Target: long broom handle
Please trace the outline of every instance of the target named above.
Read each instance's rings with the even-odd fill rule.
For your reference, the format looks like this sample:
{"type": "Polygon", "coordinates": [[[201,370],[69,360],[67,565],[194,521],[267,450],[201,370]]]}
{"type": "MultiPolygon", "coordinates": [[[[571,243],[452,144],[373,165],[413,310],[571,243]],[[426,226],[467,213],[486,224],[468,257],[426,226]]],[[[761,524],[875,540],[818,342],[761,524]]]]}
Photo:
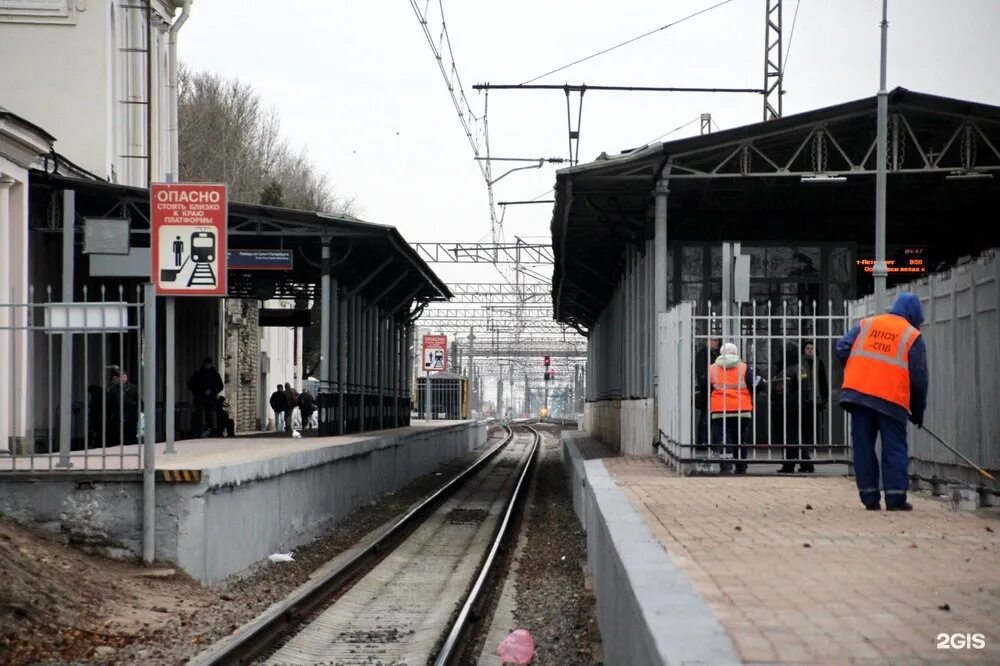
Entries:
{"type": "Polygon", "coordinates": [[[922,429],[949,450],[958,456],[978,471],[984,477],[995,481],[995,478],[988,472],[976,464],[970,459],[947,443],[932,431],[924,426],[922,429]]]}

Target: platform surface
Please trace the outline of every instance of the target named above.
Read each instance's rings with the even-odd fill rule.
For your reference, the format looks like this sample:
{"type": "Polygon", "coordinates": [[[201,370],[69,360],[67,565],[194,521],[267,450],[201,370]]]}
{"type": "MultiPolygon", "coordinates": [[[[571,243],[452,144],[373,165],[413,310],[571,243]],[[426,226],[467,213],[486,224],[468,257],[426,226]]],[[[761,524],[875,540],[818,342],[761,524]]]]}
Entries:
{"type": "MultiPolygon", "coordinates": [[[[471,422],[438,420],[432,421],[414,420],[409,427],[371,431],[342,436],[318,437],[310,434],[297,439],[286,433],[262,433],[231,438],[209,438],[180,440],[175,443],[175,453],[167,455],[165,443],[156,444],[155,466],[157,470],[206,470],[229,466],[270,460],[388,437],[400,438],[471,422]]],[[[139,471],[141,467],[140,444],[121,447],[108,447],[103,451],[99,448],[86,451],[73,451],[70,457],[73,471],[139,471]]],[[[0,454],[0,472],[13,470],[27,471],[31,463],[27,456],[12,457],[0,454]]],[[[34,469],[40,472],[58,471],[59,454],[35,456],[34,469]]]]}
{"type": "Polygon", "coordinates": [[[953,511],[949,503],[916,494],[909,496],[916,510],[911,513],[868,512],[861,506],[853,479],[809,476],[679,477],[656,457],[603,457],[598,447],[585,457],[599,457],[649,529],[711,607],[746,663],[919,663],[969,661],[1000,664],[1000,509],[983,509],[976,513],[953,511]],[[937,648],[943,634],[970,634],[984,634],[985,648],[937,648]]]}

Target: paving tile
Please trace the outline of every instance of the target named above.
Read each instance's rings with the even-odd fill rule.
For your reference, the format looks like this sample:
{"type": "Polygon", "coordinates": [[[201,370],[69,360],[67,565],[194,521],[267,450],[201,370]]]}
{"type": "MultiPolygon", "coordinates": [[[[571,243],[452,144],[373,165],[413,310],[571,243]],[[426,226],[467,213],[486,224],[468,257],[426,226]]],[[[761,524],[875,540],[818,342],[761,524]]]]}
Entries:
{"type": "Polygon", "coordinates": [[[953,512],[946,503],[919,495],[910,495],[916,511],[906,514],[866,512],[858,501],[853,480],[839,477],[678,477],[654,457],[629,458],[605,458],[603,462],[654,535],[714,610],[746,663],[1000,663],[1000,526],[995,517],[953,512]],[[985,650],[938,651],[935,639],[939,633],[978,633],[987,634],[985,650]]]}

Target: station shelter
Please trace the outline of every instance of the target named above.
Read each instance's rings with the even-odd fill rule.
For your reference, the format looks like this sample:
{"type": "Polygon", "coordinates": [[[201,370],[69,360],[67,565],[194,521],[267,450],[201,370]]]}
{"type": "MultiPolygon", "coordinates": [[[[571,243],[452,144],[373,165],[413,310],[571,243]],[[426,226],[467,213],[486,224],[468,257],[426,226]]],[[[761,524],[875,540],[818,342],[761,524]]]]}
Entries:
{"type": "MultiPolygon", "coordinates": [[[[831,347],[850,322],[849,303],[872,292],[875,236],[877,97],[871,97],[741,127],[642,147],[558,171],[551,229],[555,258],[552,294],[556,320],[578,327],[588,335],[586,429],[626,454],[649,454],[678,429],[663,421],[678,417],[664,402],[684,403],[684,444],[691,455],[706,437],[699,433],[698,354],[713,338],[737,343],[744,358],[770,386],[783,367],[800,362],[807,342],[826,367],[830,409],[796,418],[814,421],[811,442],[846,444],[846,420],[835,404],[840,369],[831,347]],[[677,354],[661,348],[670,325],[683,333],[684,358],[679,367],[664,360],[677,354]]],[[[1000,244],[997,210],[1000,200],[1000,107],[896,88],[888,97],[887,253],[890,288],[947,269],[1000,244]]],[[[765,408],[754,411],[753,445],[776,443],[778,430],[787,435],[787,413],[772,417],[765,408]]],[[[836,452],[826,460],[843,460],[836,452]]]]}
{"type": "MultiPolygon", "coordinates": [[[[270,391],[266,356],[260,353],[261,330],[269,325],[290,328],[310,342],[318,356],[310,385],[318,387],[319,427],[311,432],[329,435],[402,426],[410,423],[412,323],[423,303],[451,298],[447,287],[412,249],[394,227],[369,223],[349,216],[232,202],[228,203],[228,294],[224,297],[176,297],[175,331],[166,335],[163,297],[156,300],[157,441],[163,441],[165,395],[170,386],[175,394],[175,435],[179,439],[201,432],[187,386],[188,378],[210,357],[224,379],[224,394],[232,416],[241,418],[243,432],[252,431],[270,391]],[[174,364],[173,378],[164,376],[168,356],[174,364]],[[261,307],[280,301],[286,308],[261,307]]],[[[15,445],[24,453],[58,451],[62,409],[72,409],[71,436],[73,449],[107,445],[102,403],[112,371],[129,372],[132,385],[141,386],[144,346],[151,338],[143,313],[143,285],[150,281],[150,215],[148,190],[111,183],[71,169],[54,155],[30,177],[27,299],[14,305],[15,315],[30,333],[24,390],[12,392],[12,413],[20,414],[15,445]],[[82,327],[70,336],[52,335],[52,303],[107,303],[117,307],[91,310],[116,320],[114,325],[82,327]],[[125,225],[125,244],[113,254],[102,248],[100,235],[125,225]],[[62,337],[72,340],[69,357],[60,348],[62,337]],[[72,358],[70,368],[61,368],[62,358],[72,358]],[[60,385],[68,377],[69,389],[60,385]]]]}

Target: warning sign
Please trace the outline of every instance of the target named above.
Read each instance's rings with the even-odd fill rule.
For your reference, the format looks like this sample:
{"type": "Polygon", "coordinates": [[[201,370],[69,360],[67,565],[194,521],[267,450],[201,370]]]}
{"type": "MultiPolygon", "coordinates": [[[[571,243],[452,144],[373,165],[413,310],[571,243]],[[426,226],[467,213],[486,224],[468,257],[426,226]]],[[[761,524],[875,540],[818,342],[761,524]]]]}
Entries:
{"type": "Polygon", "coordinates": [[[194,296],[227,295],[227,190],[225,184],[153,183],[150,193],[152,232],[151,250],[153,279],[157,295],[185,295],[194,296]]]}
{"type": "Polygon", "coordinates": [[[425,371],[436,371],[443,372],[447,370],[447,337],[443,335],[425,335],[422,337],[423,363],[423,367],[425,371]]]}

